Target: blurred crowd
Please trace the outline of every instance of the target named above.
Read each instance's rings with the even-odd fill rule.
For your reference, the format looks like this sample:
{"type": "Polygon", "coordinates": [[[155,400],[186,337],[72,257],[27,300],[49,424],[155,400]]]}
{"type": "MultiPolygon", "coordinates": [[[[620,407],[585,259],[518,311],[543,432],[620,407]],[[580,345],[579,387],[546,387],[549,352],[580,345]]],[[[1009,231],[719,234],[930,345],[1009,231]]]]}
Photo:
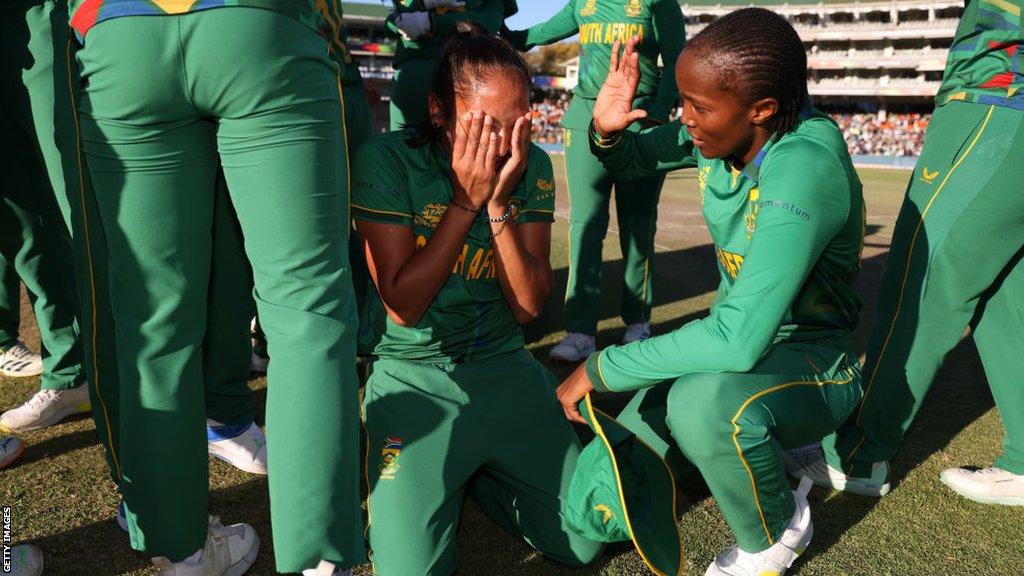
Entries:
{"type": "Polygon", "coordinates": [[[561,144],[563,140],[563,132],[561,126],[561,121],[571,99],[566,94],[535,101],[530,105],[534,121],[532,130],[533,134],[533,141],[542,144],[561,144]]]}
{"type": "MultiPolygon", "coordinates": [[[[923,148],[924,134],[932,115],[917,113],[889,113],[882,115],[875,113],[832,113],[831,117],[835,120],[841,129],[851,155],[899,156],[918,156],[923,148]]],[[[560,123],[570,101],[567,96],[541,98],[531,104],[534,119],[533,138],[535,142],[549,144],[562,144],[562,131],[560,123]]],[[[678,118],[681,109],[675,108],[670,115],[672,119],[678,118]]]]}
{"type": "Polygon", "coordinates": [[[833,118],[841,128],[851,155],[900,156],[919,156],[923,146],[926,129],[931,118],[931,114],[907,113],[889,113],[882,118],[879,114],[832,114],[833,118]]]}

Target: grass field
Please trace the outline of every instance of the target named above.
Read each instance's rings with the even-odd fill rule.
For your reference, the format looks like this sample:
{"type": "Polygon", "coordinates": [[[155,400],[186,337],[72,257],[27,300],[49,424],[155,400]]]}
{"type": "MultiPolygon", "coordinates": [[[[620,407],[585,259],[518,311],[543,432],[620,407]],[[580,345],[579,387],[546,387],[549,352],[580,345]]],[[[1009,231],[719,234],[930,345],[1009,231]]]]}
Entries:
{"type": "MultiPolygon", "coordinates": [[[[939,471],[953,465],[988,465],[999,452],[1003,433],[974,346],[968,339],[950,354],[928,400],[893,467],[898,487],[882,501],[815,489],[810,494],[816,536],[810,549],[791,571],[792,575],[881,575],[936,576],[967,574],[1010,576],[1024,574],[1024,521],[1020,509],[987,507],[960,499],[938,482],[939,471]]],[[[14,542],[34,541],[46,551],[49,574],[95,576],[153,574],[147,558],[130,550],[113,517],[118,498],[109,479],[91,420],[80,418],[24,437],[30,445],[21,464],[0,473],[0,504],[13,508],[12,526],[14,542]]],[[[656,306],[652,317],[658,334],[705,314],[717,284],[712,249],[696,203],[696,179],[691,172],[670,175],[663,191],[653,269],[656,306]]],[[[642,576],[647,573],[639,557],[628,544],[613,545],[595,566],[573,572],[551,564],[486,519],[471,503],[467,503],[460,536],[461,576],[556,576],[570,575],[642,576]]],[[[873,318],[877,286],[908,172],[864,169],[861,173],[868,203],[868,235],[859,287],[866,303],[858,341],[861,347],[873,318]]],[[[228,522],[251,522],[263,541],[263,551],[251,574],[274,575],[266,482],[211,460],[212,511],[228,522]]],[[[702,574],[709,561],[732,537],[704,486],[681,486],[679,514],[685,542],[686,574],[702,574]]],[[[532,351],[546,363],[548,349],[561,338],[561,301],[566,275],[566,206],[561,158],[555,157],[560,196],[552,256],[559,284],[542,318],[526,328],[532,351]]],[[[606,242],[605,293],[598,344],[617,343],[625,329],[615,315],[621,275],[621,259],[614,224],[606,242]]],[[[0,409],[17,405],[35,390],[39,380],[0,380],[0,409]]],[[[606,395],[598,401],[613,413],[623,405],[625,398],[606,395]]],[[[22,330],[33,348],[39,343],[35,328],[28,320],[22,330]]],[[[251,381],[261,408],[265,398],[265,379],[251,381]]],[[[565,366],[551,366],[561,376],[569,371],[565,366]]],[[[356,574],[369,575],[371,570],[362,566],[356,574]]],[[[22,317],[32,317],[25,302],[22,317]]]]}

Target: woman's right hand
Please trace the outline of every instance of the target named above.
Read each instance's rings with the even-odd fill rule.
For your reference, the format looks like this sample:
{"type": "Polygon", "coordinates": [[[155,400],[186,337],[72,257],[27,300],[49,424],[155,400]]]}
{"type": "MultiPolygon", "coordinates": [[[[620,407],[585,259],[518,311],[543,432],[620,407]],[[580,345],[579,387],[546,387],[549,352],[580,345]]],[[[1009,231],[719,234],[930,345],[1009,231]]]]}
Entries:
{"type": "Polygon", "coordinates": [[[468,202],[474,209],[482,209],[491,198],[494,192],[496,179],[495,162],[499,144],[497,134],[492,130],[493,122],[491,117],[478,111],[466,113],[456,127],[452,150],[452,165],[454,189],[456,200],[468,202]]]}
{"type": "Polygon", "coordinates": [[[638,39],[634,37],[627,41],[624,52],[620,59],[619,52],[621,44],[618,40],[612,45],[609,71],[596,100],[593,111],[593,122],[595,130],[604,138],[626,129],[632,122],[645,118],[648,113],[643,109],[632,110],[632,103],[635,96],[640,77],[638,58],[635,48],[638,39]]]}

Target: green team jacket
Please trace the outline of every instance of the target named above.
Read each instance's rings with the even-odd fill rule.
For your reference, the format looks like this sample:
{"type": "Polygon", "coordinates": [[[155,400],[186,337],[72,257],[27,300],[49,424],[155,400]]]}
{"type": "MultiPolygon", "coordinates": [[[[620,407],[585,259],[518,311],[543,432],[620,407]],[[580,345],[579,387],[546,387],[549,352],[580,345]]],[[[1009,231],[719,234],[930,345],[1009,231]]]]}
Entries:
{"type": "Polygon", "coordinates": [[[573,91],[574,99],[562,123],[566,128],[586,129],[591,119],[591,106],[577,99],[595,100],[607,74],[613,44],[637,35],[641,40],[637,47],[641,77],[633,107],[648,110],[649,118],[665,122],[679,95],[673,72],[675,63],[685,44],[684,20],[679,4],[674,0],[572,0],[548,21],[521,31],[509,31],[505,35],[518,50],[525,51],[539,45],[547,45],[579,33],[580,48],[579,83],[573,91]],[[665,73],[658,66],[659,55],[663,61],[665,73]]]}
{"type": "Polygon", "coordinates": [[[465,6],[461,8],[436,8],[428,11],[423,4],[423,0],[393,0],[396,11],[389,17],[386,24],[389,30],[398,35],[398,45],[393,63],[397,68],[404,61],[410,59],[430,59],[437,58],[447,39],[454,31],[457,23],[461,21],[471,21],[478,22],[492,34],[496,34],[505,19],[518,11],[516,0],[465,0],[465,6]],[[401,36],[400,31],[394,23],[394,14],[399,13],[429,11],[432,32],[415,40],[407,40],[401,36]]]}
{"type": "Polygon", "coordinates": [[[688,167],[697,167],[701,207],[716,249],[721,282],[709,316],[689,323],[669,333],[627,345],[610,347],[590,356],[586,363],[586,371],[597,390],[623,391],[645,388],[691,372],[749,372],[774,342],[830,340],[843,347],[852,346],[852,333],[858,321],[860,302],[851,282],[859,270],[865,222],[862,188],[839,129],[826,115],[809,110],[794,130],[773,136],[748,165],[737,171],[728,160],[703,158],[680,121],[636,133],[624,132],[606,147],[592,137],[592,149],[611,172],[631,178],[688,167]]]}
{"type": "Polygon", "coordinates": [[[936,96],[936,105],[941,106],[952,101],[964,101],[1024,109],[1024,54],[1020,49],[1024,41],[1022,33],[1022,0],[972,0],[967,3],[949,52],[941,86],[936,96]]]}

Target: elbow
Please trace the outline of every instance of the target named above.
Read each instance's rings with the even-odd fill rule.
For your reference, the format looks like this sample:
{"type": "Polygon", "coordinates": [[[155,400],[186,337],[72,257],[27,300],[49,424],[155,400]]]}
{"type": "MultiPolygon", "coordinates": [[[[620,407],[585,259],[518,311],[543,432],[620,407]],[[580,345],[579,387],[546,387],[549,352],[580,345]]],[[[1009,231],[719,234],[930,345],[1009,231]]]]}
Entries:
{"type": "Polygon", "coordinates": [[[761,355],[745,351],[734,356],[732,364],[727,371],[729,372],[744,373],[750,372],[756,365],[759,360],[761,355]]]}
{"type": "Polygon", "coordinates": [[[389,302],[385,301],[385,306],[388,316],[398,325],[403,327],[410,328],[416,326],[420,321],[426,309],[415,309],[410,306],[394,306],[389,302]]]}
{"type": "Polygon", "coordinates": [[[540,306],[535,309],[518,308],[512,312],[516,321],[520,324],[526,324],[535,320],[540,317],[541,311],[542,311],[540,306]]]}
{"type": "Polygon", "coordinates": [[[399,313],[390,309],[388,312],[389,317],[398,325],[407,328],[411,328],[415,326],[419,323],[422,314],[416,315],[399,313]]]}

